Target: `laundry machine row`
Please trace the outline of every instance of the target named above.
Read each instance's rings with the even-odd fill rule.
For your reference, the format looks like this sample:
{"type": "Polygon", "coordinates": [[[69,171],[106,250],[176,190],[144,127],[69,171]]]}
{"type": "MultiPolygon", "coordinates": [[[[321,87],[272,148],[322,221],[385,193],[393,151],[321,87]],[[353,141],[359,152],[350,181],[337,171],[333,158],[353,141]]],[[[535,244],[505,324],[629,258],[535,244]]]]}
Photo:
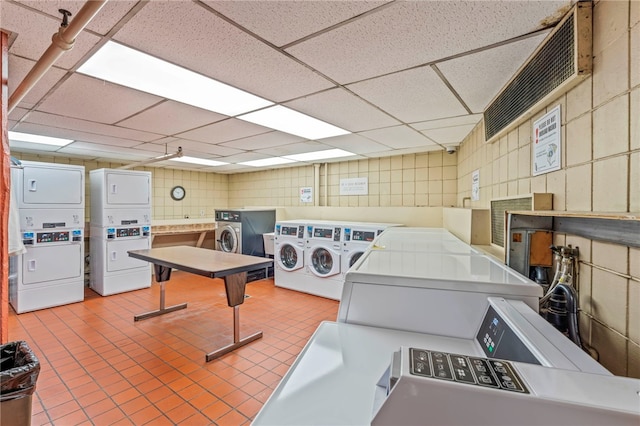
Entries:
{"type": "Polygon", "coordinates": [[[396,224],[357,222],[348,223],[339,221],[305,220],[290,220],[276,222],[274,235],[275,257],[275,285],[281,287],[337,300],[341,297],[345,273],[349,268],[383,230],[391,226],[401,226],[396,224]]]}

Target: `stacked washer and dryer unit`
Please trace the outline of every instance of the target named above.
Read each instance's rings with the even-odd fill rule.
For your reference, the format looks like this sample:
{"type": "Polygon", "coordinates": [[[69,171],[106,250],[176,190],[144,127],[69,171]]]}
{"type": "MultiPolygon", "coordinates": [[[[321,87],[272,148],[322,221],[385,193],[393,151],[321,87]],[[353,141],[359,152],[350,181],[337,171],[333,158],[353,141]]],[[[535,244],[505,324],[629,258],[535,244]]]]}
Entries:
{"type": "Polygon", "coordinates": [[[385,229],[392,226],[402,226],[397,224],[309,220],[277,221],[274,235],[275,247],[275,285],[282,287],[340,301],[346,272],[357,259],[370,245],[375,237],[385,229]]]}
{"type": "MultiPolygon", "coordinates": [[[[261,257],[268,257],[265,251],[263,234],[274,232],[275,220],[276,213],[275,209],[245,208],[247,209],[215,210],[216,230],[216,250],[261,257]]],[[[247,272],[247,282],[273,276],[273,267],[247,272]]]]}
{"type": "Polygon", "coordinates": [[[12,168],[12,188],[18,208],[20,233],[27,252],[21,255],[10,257],[9,299],[16,312],[20,313],[77,302],[84,300],[84,230],[85,200],[84,196],[85,168],[80,166],[23,161],[20,168],[12,168]]]}
{"type": "Polygon", "coordinates": [[[90,287],[102,296],[151,287],[151,271],[149,263],[129,257],[128,250],[151,249],[151,219],[152,193],[151,172],[113,169],[98,169],[90,172],[91,195],[90,237],[91,265],[90,287]]]}

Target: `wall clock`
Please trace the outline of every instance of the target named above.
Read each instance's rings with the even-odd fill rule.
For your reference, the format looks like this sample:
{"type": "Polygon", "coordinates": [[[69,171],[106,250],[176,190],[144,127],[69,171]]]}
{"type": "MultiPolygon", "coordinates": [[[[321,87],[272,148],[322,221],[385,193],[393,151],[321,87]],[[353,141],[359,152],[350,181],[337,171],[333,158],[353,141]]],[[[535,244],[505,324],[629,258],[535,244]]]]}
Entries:
{"type": "Polygon", "coordinates": [[[186,193],[185,189],[181,186],[176,186],[171,189],[171,190],[170,194],[172,199],[177,201],[181,201],[185,197],[186,193]]]}

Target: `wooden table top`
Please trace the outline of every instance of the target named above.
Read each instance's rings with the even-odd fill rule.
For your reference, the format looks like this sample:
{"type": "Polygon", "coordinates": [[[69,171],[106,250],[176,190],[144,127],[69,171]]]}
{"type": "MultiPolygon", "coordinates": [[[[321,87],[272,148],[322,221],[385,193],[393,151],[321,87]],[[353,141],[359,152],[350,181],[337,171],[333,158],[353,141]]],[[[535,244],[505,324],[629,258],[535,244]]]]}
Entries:
{"type": "Polygon", "coordinates": [[[268,258],[225,252],[188,246],[175,246],[140,250],[128,251],[130,257],[150,262],[154,264],[177,269],[212,278],[219,278],[238,273],[254,270],[272,265],[273,260],[268,258]]]}

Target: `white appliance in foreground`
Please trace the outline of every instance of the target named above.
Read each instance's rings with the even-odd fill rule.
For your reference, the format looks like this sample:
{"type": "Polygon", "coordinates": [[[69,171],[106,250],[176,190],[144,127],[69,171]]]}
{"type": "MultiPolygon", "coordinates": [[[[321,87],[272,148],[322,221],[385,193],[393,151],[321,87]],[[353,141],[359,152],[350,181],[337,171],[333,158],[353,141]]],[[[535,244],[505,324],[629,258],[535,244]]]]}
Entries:
{"type": "MultiPolygon", "coordinates": [[[[456,240],[442,241],[439,234],[434,234],[430,237],[405,231],[401,228],[388,228],[374,242],[374,246],[361,257],[346,275],[337,321],[350,323],[432,334],[438,334],[470,339],[474,327],[485,313],[487,296],[499,296],[523,301],[537,312],[539,299],[542,295],[542,289],[539,285],[491,258],[480,254],[459,254],[448,252],[443,244],[456,243],[456,240]],[[388,233],[403,234],[407,240],[413,239],[424,247],[429,240],[433,243],[432,251],[395,251],[379,248],[377,243],[388,233]],[[464,322],[465,327],[456,327],[462,334],[452,329],[450,325],[464,322]]],[[[464,242],[458,241],[458,245],[463,246],[464,242]]]]}
{"type": "Polygon", "coordinates": [[[85,202],[84,192],[85,170],[84,166],[67,165],[24,161],[21,168],[12,168],[12,188],[18,208],[20,233],[27,252],[10,258],[9,299],[16,312],[20,313],[77,302],[84,300],[84,210],[85,202]]]}
{"type": "Polygon", "coordinates": [[[91,193],[90,242],[90,262],[91,268],[90,287],[102,296],[151,287],[151,269],[149,263],[128,257],[128,251],[151,248],[151,172],[111,169],[98,169],[90,172],[91,193]]]}
{"type": "MultiPolygon", "coordinates": [[[[466,339],[350,324],[326,322],[321,324],[254,420],[252,425],[364,425],[368,424],[407,425],[427,424],[482,425],[573,424],[587,425],[616,424],[637,425],[640,420],[639,380],[613,376],[522,302],[488,297],[485,315],[473,326],[473,337],[466,339]]],[[[450,327],[462,335],[467,321],[455,321],[450,327]]],[[[440,321],[436,313],[429,320],[440,321]]]]}

